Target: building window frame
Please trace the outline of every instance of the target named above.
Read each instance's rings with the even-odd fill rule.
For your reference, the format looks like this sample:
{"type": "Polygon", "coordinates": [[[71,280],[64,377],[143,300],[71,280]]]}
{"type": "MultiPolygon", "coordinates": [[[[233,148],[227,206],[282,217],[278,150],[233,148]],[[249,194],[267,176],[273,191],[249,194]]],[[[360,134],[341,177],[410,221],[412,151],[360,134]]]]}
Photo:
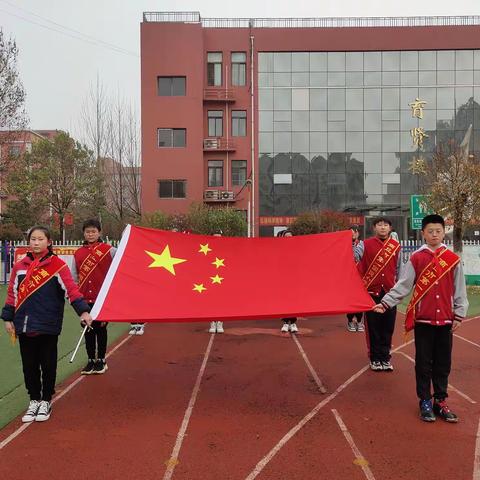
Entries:
{"type": "Polygon", "coordinates": [[[247,179],[247,160],[231,160],[231,182],[232,186],[243,186],[247,179]]]}
{"type": "Polygon", "coordinates": [[[223,110],[210,110],[207,112],[208,124],[208,137],[223,137],[223,117],[224,113],[223,110]]]}
{"type": "Polygon", "coordinates": [[[187,134],[186,129],[182,128],[157,128],[157,146],[160,148],[185,148],[187,139],[186,138],[187,134]]]}
{"type": "Polygon", "coordinates": [[[157,76],[157,96],[186,96],[186,76],[157,76]]]}
{"type": "Polygon", "coordinates": [[[224,187],[224,160],[208,160],[208,187],[224,187]]]}
{"type": "Polygon", "coordinates": [[[231,52],[231,82],[232,86],[246,86],[246,52],[231,52]]]}
{"type": "Polygon", "coordinates": [[[186,198],[187,180],[183,179],[158,179],[158,194],[159,198],[166,199],[181,199],[186,198]]]}
{"type": "Polygon", "coordinates": [[[217,86],[222,86],[222,74],[223,56],[223,52],[207,52],[207,85],[216,87],[217,86]]]}
{"type": "Polygon", "coordinates": [[[247,135],[247,114],[246,110],[232,110],[231,119],[232,137],[242,137],[247,135]]]}

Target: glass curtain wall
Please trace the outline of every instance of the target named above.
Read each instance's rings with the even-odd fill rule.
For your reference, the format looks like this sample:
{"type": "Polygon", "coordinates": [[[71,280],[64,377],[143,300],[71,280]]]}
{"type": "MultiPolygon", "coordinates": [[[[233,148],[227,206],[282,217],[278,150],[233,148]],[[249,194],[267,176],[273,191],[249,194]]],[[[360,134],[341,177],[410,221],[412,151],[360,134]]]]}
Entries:
{"type": "Polygon", "coordinates": [[[474,128],[470,149],[477,158],[480,150],[480,50],[442,51],[338,52],[259,52],[259,176],[261,216],[292,216],[313,208],[330,208],[368,215],[372,211],[386,211],[398,216],[407,216],[410,195],[418,192],[417,180],[410,171],[411,164],[420,156],[430,158],[437,146],[452,139],[461,141],[469,125],[474,128]]]}

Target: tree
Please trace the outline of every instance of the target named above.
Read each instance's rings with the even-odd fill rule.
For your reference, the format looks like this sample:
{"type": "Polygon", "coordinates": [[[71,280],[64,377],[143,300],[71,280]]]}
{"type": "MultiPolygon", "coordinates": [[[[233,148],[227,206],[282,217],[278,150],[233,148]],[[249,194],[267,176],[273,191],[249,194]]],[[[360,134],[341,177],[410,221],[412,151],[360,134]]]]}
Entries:
{"type": "Polygon", "coordinates": [[[91,152],[73,139],[66,132],[61,132],[52,140],[40,140],[33,145],[31,153],[27,153],[20,157],[8,178],[8,191],[18,199],[9,205],[9,212],[17,211],[21,208],[25,208],[29,211],[34,212],[36,216],[50,217],[51,222],[54,214],[57,218],[60,238],[64,239],[64,222],[66,214],[71,214],[77,209],[85,208],[91,201],[95,193],[96,181],[96,175],[95,160],[91,152]]]}
{"type": "Polygon", "coordinates": [[[472,126],[470,125],[463,141],[460,145],[453,140],[446,142],[438,147],[431,160],[426,160],[422,158],[417,159],[411,166],[411,171],[422,179],[420,186],[422,193],[426,194],[426,201],[431,210],[445,216],[451,216],[454,222],[453,241],[454,251],[461,253],[463,236],[466,226],[473,221],[480,219],[480,159],[475,159],[473,155],[469,155],[469,146],[472,126]]]}
{"type": "Polygon", "coordinates": [[[294,235],[301,235],[331,232],[348,229],[350,228],[350,223],[349,216],[345,213],[327,209],[324,210],[305,212],[299,215],[294,221],[290,227],[294,235]]]}
{"type": "Polygon", "coordinates": [[[17,63],[18,49],[14,40],[10,38],[6,38],[0,28],[0,130],[17,130],[24,129],[27,124],[28,120],[24,107],[26,94],[17,71],[17,63]]]}

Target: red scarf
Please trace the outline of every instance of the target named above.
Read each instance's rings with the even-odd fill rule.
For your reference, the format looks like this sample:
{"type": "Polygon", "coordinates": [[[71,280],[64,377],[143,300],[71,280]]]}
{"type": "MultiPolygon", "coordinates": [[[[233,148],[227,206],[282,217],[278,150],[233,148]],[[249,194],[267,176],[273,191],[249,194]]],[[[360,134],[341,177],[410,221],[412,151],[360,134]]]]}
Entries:
{"type": "MultiPolygon", "coordinates": [[[[34,259],[30,264],[27,269],[25,277],[23,281],[26,285],[29,282],[32,275],[34,271],[50,252],[47,248],[46,250],[42,251],[38,256],[34,257],[34,259]]],[[[31,251],[30,254],[34,255],[31,251]]]]}

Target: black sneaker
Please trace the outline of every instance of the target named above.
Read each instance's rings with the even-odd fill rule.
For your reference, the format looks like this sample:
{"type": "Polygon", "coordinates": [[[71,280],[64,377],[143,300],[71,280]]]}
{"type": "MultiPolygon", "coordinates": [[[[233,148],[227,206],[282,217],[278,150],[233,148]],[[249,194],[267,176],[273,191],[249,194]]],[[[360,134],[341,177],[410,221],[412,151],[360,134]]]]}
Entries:
{"type": "Polygon", "coordinates": [[[89,359],[89,360],[86,366],[82,369],[81,374],[84,375],[89,375],[94,373],[95,361],[89,359]]]}
{"type": "Polygon", "coordinates": [[[433,409],[434,413],[447,422],[452,423],[457,423],[458,419],[457,415],[452,412],[447,405],[445,400],[435,400],[433,405],[433,409]]]}
{"type": "Polygon", "coordinates": [[[390,361],[383,361],[381,362],[382,366],[382,370],[385,371],[392,371],[394,370],[393,366],[390,361]]]}
{"type": "Polygon", "coordinates": [[[93,373],[96,374],[101,374],[105,373],[108,369],[108,367],[105,361],[101,359],[96,361],[94,366],[93,373]]]}
{"type": "Polygon", "coordinates": [[[420,418],[424,421],[429,422],[433,422],[437,419],[436,418],[433,411],[432,406],[431,400],[420,400],[419,404],[420,406],[420,418]]]}
{"type": "Polygon", "coordinates": [[[370,369],[374,371],[381,371],[383,370],[382,363],[379,361],[371,361],[370,364],[370,369]]]}

